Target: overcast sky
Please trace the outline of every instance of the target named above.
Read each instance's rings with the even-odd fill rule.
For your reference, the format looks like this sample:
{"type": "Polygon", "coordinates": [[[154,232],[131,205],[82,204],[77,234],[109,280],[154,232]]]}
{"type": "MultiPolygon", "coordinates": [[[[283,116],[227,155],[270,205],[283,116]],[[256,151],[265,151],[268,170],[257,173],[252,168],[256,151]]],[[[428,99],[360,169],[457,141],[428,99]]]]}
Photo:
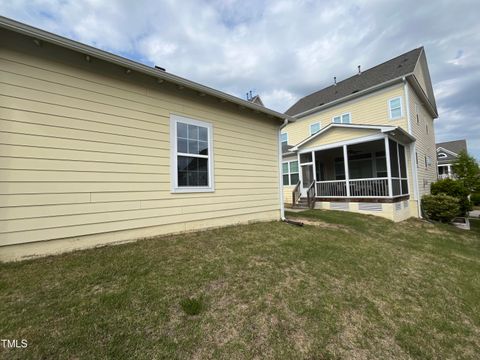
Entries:
{"type": "Polygon", "coordinates": [[[471,153],[480,160],[480,1],[425,1],[419,0],[385,1],[366,0],[356,1],[299,1],[225,0],[158,1],[128,0],[121,1],[79,0],[14,0],[0,2],[0,14],[150,65],[156,64],[166,68],[170,72],[241,97],[250,90],[261,95],[266,106],[283,112],[301,97],[331,84],[334,75],[339,81],[356,73],[359,64],[366,69],[421,45],[425,47],[440,116],[435,125],[437,142],[466,138],[471,153]]]}

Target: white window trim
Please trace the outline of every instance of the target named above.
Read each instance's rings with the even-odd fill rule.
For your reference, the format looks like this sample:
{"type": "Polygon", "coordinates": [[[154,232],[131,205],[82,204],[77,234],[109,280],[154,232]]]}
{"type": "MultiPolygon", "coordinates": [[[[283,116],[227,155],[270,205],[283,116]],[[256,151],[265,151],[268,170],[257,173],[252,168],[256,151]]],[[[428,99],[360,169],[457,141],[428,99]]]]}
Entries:
{"type": "Polygon", "coordinates": [[[288,133],[286,132],[282,132],[281,134],[280,141],[281,139],[281,143],[286,142],[284,141],[282,141],[282,135],[286,135],[286,139],[287,145],[288,143],[288,133]]]}
{"type": "Polygon", "coordinates": [[[317,125],[318,123],[319,127],[319,132],[321,129],[321,122],[313,122],[315,123],[311,123],[309,126],[310,134],[310,136],[316,133],[317,132],[313,133],[312,132],[312,127],[313,125],[317,125]]]}
{"type": "Polygon", "coordinates": [[[438,155],[438,158],[447,158],[447,154],[442,152],[443,153],[439,153],[438,155]]]}
{"type": "Polygon", "coordinates": [[[170,115],[170,137],[171,159],[170,171],[171,179],[171,192],[174,193],[210,192],[215,192],[214,181],[214,174],[213,137],[213,125],[207,122],[173,114],[170,115]],[[177,153],[177,122],[180,122],[207,128],[208,132],[208,155],[200,155],[195,157],[208,158],[208,186],[190,187],[178,187],[178,180],[177,163],[179,155],[192,156],[195,156],[191,154],[177,153]]]}
{"type": "Polygon", "coordinates": [[[404,116],[403,107],[403,101],[402,96],[398,96],[388,100],[387,103],[389,115],[390,120],[395,120],[400,119],[404,116]],[[392,113],[391,102],[398,99],[399,101],[400,99],[400,116],[396,117],[392,117],[392,113]]]}
{"type": "Polygon", "coordinates": [[[294,159],[296,160],[283,161],[282,164],[282,182],[283,186],[293,186],[297,184],[291,184],[291,175],[294,174],[298,174],[298,175],[300,179],[300,168],[299,164],[297,164],[298,171],[296,172],[291,172],[291,164],[292,162],[296,162],[298,163],[298,160],[294,159]],[[286,175],[287,175],[289,180],[289,184],[287,185],[283,184],[283,176],[286,175]],[[285,175],[283,172],[283,164],[287,164],[287,172],[285,175]]]}
{"type": "Polygon", "coordinates": [[[351,124],[352,122],[352,117],[351,112],[347,112],[340,115],[337,115],[333,116],[331,122],[337,124],[351,124]],[[347,123],[342,122],[342,117],[345,115],[349,115],[349,122],[347,123]],[[336,123],[334,122],[334,118],[337,118],[335,117],[340,117],[340,123],[336,123]]]}

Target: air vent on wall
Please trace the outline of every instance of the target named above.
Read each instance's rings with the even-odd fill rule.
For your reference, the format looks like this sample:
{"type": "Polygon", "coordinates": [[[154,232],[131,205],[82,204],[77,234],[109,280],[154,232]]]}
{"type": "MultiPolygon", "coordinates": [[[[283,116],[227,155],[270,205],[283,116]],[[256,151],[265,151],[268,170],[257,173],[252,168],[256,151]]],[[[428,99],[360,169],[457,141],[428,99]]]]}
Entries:
{"type": "Polygon", "coordinates": [[[358,210],[369,211],[382,211],[383,209],[383,207],[381,203],[359,203],[358,208],[360,209],[358,210]]]}
{"type": "Polygon", "coordinates": [[[333,210],[349,210],[349,204],[346,202],[333,202],[331,203],[330,204],[330,209],[333,210]]]}

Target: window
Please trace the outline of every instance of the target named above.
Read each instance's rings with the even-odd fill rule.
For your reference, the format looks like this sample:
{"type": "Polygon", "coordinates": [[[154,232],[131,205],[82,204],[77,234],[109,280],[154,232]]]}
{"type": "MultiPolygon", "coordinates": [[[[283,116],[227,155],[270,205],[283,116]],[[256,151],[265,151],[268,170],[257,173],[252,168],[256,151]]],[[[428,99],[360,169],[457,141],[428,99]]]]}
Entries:
{"type": "Polygon", "coordinates": [[[214,191],[213,180],[212,130],[212,125],[208,123],[180,116],[172,115],[171,120],[172,166],[171,172],[172,174],[172,192],[193,192],[214,191]]]}
{"type": "Polygon", "coordinates": [[[310,125],[310,135],[312,135],[318,132],[319,131],[320,131],[321,126],[319,122],[311,124],[310,125]]]}
{"type": "Polygon", "coordinates": [[[288,133],[281,133],[280,139],[281,137],[281,142],[282,152],[286,152],[288,149],[288,133]]]}
{"type": "Polygon", "coordinates": [[[439,153],[438,156],[438,158],[447,158],[447,154],[445,153],[439,153]]]}
{"type": "Polygon", "coordinates": [[[292,185],[296,185],[297,184],[299,180],[299,176],[298,161],[294,160],[296,161],[283,162],[282,164],[283,184],[285,186],[292,185]]]}
{"type": "Polygon", "coordinates": [[[389,100],[389,107],[390,119],[397,119],[401,117],[402,117],[402,106],[401,102],[402,98],[401,97],[397,97],[389,100]]]}
{"type": "Polygon", "coordinates": [[[425,154],[424,159],[425,170],[428,166],[428,164],[427,157],[425,154]]]}
{"type": "Polygon", "coordinates": [[[334,123],[351,123],[351,115],[350,113],[346,113],[341,115],[335,116],[332,119],[333,124],[334,123]]]}

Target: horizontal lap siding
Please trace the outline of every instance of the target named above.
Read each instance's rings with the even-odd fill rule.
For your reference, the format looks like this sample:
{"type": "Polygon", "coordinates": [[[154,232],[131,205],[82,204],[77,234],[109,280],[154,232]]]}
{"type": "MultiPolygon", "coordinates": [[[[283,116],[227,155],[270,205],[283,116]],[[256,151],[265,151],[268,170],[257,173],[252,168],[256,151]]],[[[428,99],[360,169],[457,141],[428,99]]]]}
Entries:
{"type": "Polygon", "coordinates": [[[351,123],[356,124],[383,125],[400,126],[407,130],[406,111],[403,111],[403,116],[395,120],[390,120],[388,110],[388,100],[398,96],[402,96],[403,104],[403,110],[405,110],[405,99],[403,99],[403,85],[399,84],[375,92],[321,111],[312,115],[298,119],[297,121],[288,125],[283,131],[288,133],[288,143],[292,145],[297,144],[307,138],[310,134],[310,124],[320,122],[322,128],[332,123],[332,117],[347,113],[351,113],[351,123]]]}
{"type": "Polygon", "coordinates": [[[199,96],[166,84],[158,85],[152,80],[137,74],[125,75],[122,69],[93,60],[92,64],[85,63],[81,56],[46,44],[39,49],[21,38],[2,36],[0,55],[0,245],[7,245],[147,227],[184,230],[223,225],[258,219],[279,218],[277,135],[278,124],[271,119],[199,96]],[[214,133],[215,192],[170,194],[170,160],[169,119],[171,112],[213,123],[214,133]],[[20,50],[12,50],[15,42],[20,50]]]}

